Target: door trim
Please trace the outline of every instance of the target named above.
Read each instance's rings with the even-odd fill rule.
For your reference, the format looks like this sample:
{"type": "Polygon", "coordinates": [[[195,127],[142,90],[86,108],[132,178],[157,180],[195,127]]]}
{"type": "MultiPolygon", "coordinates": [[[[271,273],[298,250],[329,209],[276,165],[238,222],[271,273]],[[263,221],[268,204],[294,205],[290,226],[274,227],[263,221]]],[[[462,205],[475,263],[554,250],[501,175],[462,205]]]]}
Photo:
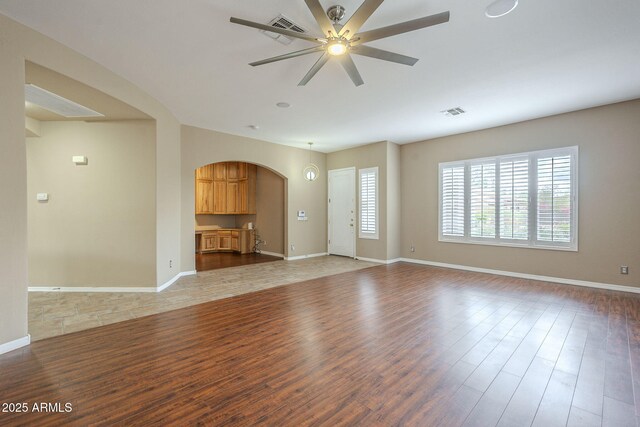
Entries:
{"type": "Polygon", "coordinates": [[[358,225],[357,199],[357,183],[356,166],[346,167],[347,168],[332,169],[327,171],[327,195],[328,193],[327,202],[327,253],[331,256],[330,243],[329,245],[331,229],[329,222],[331,218],[330,204],[329,200],[331,193],[330,178],[331,172],[353,171],[355,187],[352,189],[354,194],[352,207],[353,209],[355,222],[354,223],[353,238],[352,255],[349,257],[355,259],[357,251],[356,246],[357,242],[356,233],[358,225]]]}

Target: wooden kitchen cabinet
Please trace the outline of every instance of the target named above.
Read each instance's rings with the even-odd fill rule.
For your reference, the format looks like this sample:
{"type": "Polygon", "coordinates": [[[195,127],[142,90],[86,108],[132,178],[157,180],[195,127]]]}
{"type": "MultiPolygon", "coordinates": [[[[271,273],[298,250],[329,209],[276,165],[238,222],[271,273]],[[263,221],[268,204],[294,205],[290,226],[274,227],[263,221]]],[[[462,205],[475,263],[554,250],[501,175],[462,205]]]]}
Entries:
{"type": "Polygon", "coordinates": [[[240,242],[239,235],[240,237],[240,232],[236,230],[232,230],[231,233],[231,249],[234,251],[239,251],[240,249],[240,242]]]}
{"type": "Polygon", "coordinates": [[[196,170],[196,179],[214,180],[214,164],[209,164],[197,169],[196,170]]]}
{"type": "Polygon", "coordinates": [[[200,232],[196,232],[196,253],[224,251],[234,251],[244,254],[253,252],[255,236],[254,230],[246,229],[218,229],[214,230],[209,230],[200,232]]]}
{"type": "Polygon", "coordinates": [[[231,231],[226,230],[228,231],[220,231],[216,234],[218,235],[217,240],[217,250],[223,251],[226,250],[232,250],[231,241],[231,231]]]}
{"type": "Polygon", "coordinates": [[[195,200],[196,204],[195,209],[195,214],[256,214],[256,197],[257,165],[241,162],[222,162],[201,167],[196,170],[195,189],[196,196],[195,200]]]}
{"type": "Polygon", "coordinates": [[[226,177],[227,181],[231,181],[238,180],[238,166],[239,162],[226,162],[226,177]]]}
{"type": "Polygon", "coordinates": [[[227,199],[226,201],[227,205],[227,213],[233,214],[246,213],[240,209],[239,196],[239,181],[227,181],[227,185],[226,189],[227,199]]]}
{"type": "Polygon", "coordinates": [[[201,246],[200,250],[201,252],[208,251],[212,251],[217,250],[217,233],[203,233],[201,239],[201,246]]]}
{"type": "Polygon", "coordinates": [[[238,162],[238,172],[237,170],[238,179],[243,180],[248,178],[248,164],[244,162],[238,162]]]}
{"type": "Polygon", "coordinates": [[[227,214],[227,181],[213,181],[213,192],[212,196],[213,200],[213,214],[227,214]]]}
{"type": "Polygon", "coordinates": [[[195,191],[196,203],[196,214],[214,214],[213,197],[214,192],[213,185],[213,181],[205,179],[196,179],[195,191]]]}
{"type": "Polygon", "coordinates": [[[227,176],[226,175],[226,163],[222,162],[221,163],[217,163],[213,164],[213,170],[214,174],[213,179],[216,180],[226,180],[227,176]]]}

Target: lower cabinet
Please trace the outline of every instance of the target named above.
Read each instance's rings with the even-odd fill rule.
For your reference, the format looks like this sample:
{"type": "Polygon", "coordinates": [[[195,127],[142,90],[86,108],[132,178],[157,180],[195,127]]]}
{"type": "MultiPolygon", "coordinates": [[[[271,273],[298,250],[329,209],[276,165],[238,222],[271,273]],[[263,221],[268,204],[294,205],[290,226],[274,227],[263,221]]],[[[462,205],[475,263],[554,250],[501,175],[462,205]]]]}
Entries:
{"type": "Polygon", "coordinates": [[[204,251],[212,251],[217,249],[217,235],[213,234],[205,233],[207,234],[202,234],[201,241],[201,252],[204,251]]]}
{"type": "Polygon", "coordinates": [[[240,251],[240,237],[239,239],[240,232],[238,231],[231,231],[231,249],[234,251],[240,251]]]}
{"type": "Polygon", "coordinates": [[[218,241],[217,249],[222,251],[225,250],[232,250],[231,243],[231,232],[229,231],[220,231],[218,232],[217,243],[218,241]]]}
{"type": "Polygon", "coordinates": [[[196,236],[196,242],[200,242],[196,250],[200,253],[206,252],[223,251],[235,251],[243,254],[253,252],[253,244],[254,234],[253,230],[245,229],[235,229],[233,230],[215,230],[203,232],[199,239],[196,236]]]}

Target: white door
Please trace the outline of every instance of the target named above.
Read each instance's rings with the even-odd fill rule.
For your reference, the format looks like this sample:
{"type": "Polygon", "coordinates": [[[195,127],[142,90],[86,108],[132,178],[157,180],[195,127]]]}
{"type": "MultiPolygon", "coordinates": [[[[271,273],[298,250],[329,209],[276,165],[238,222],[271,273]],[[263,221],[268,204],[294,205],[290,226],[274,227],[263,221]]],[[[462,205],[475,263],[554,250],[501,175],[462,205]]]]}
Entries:
{"type": "Polygon", "coordinates": [[[355,168],[348,168],[329,171],[328,180],[328,192],[329,196],[328,205],[328,250],[330,254],[355,257],[355,168]]]}

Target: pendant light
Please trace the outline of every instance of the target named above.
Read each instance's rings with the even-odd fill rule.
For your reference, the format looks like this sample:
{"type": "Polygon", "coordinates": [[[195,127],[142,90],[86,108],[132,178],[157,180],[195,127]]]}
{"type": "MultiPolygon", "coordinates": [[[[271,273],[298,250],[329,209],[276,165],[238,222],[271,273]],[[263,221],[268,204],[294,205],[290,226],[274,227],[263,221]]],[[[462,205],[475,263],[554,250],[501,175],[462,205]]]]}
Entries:
{"type": "Polygon", "coordinates": [[[309,148],[309,162],[305,167],[303,170],[303,175],[305,179],[309,181],[313,181],[316,180],[319,175],[319,169],[316,165],[311,162],[311,148],[313,144],[313,142],[308,142],[309,148]]]}

